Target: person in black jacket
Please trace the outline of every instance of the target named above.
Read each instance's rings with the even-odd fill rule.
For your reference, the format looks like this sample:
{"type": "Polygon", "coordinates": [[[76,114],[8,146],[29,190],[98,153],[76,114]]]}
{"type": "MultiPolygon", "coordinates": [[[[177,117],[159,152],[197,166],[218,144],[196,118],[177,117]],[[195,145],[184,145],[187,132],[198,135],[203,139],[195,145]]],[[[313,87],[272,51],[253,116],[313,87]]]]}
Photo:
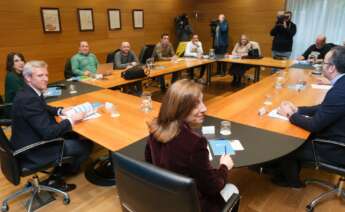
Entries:
{"type": "MultiPolygon", "coordinates": [[[[48,79],[48,75],[47,64],[43,61],[30,61],[24,65],[23,75],[26,83],[23,89],[18,91],[13,103],[12,114],[13,121],[11,142],[14,149],[16,150],[37,142],[70,135],[65,139],[63,152],[65,156],[71,156],[73,159],[70,164],[64,164],[62,168],[54,170],[54,176],[62,177],[62,175],[67,173],[72,174],[76,174],[79,170],[81,163],[88,158],[92,148],[91,143],[83,140],[76,139],[77,136],[71,134],[72,126],[84,118],[85,113],[77,113],[68,118],[57,123],[55,119],[55,115],[64,115],[71,108],[53,107],[47,105],[43,97],[43,93],[47,89],[48,79]]],[[[56,161],[60,156],[61,144],[53,144],[32,150],[22,155],[18,158],[21,162],[36,165],[45,164],[56,161]]],[[[59,188],[66,191],[74,189],[76,185],[69,185],[59,188]]],[[[62,185],[60,180],[59,185],[62,185]]]]}
{"type": "Polygon", "coordinates": [[[288,59],[291,55],[292,48],[293,42],[293,38],[296,33],[297,29],[295,24],[291,21],[292,14],[289,10],[285,12],[278,12],[277,20],[275,25],[271,31],[270,33],[273,37],[272,50],[272,56],[275,57],[284,57],[288,59]]]}
{"type": "Polygon", "coordinates": [[[327,52],[329,52],[332,48],[336,46],[335,44],[331,43],[326,43],[327,39],[326,36],[322,35],[318,35],[316,39],[315,44],[312,44],[302,55],[297,58],[297,60],[305,60],[310,59],[310,57],[312,54],[315,59],[316,60],[323,60],[327,52]]]}
{"type": "MultiPolygon", "coordinates": [[[[284,158],[280,160],[280,173],[272,181],[281,186],[298,187],[304,186],[299,179],[299,173],[301,169],[301,162],[306,161],[313,161],[314,159],[311,140],[317,138],[337,141],[345,143],[345,68],[345,47],[339,46],[329,51],[325,57],[323,67],[323,74],[327,79],[331,81],[332,87],[327,93],[322,103],[318,105],[305,107],[295,107],[291,102],[283,102],[278,111],[279,113],[288,117],[291,123],[311,132],[310,136],[301,147],[284,158]]],[[[318,151],[320,158],[336,165],[345,165],[345,151],[342,149],[333,145],[326,144],[318,145],[315,147],[318,151]]]]}

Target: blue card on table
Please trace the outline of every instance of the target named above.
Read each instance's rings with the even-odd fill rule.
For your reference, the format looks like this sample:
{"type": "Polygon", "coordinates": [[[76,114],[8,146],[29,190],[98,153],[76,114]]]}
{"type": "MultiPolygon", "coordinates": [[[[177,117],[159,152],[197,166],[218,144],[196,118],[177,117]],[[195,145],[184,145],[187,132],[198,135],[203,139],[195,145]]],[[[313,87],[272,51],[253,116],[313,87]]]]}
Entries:
{"type": "Polygon", "coordinates": [[[227,154],[231,155],[235,154],[235,153],[230,143],[230,140],[226,139],[210,139],[209,142],[211,148],[214,155],[222,155],[227,154]]]}

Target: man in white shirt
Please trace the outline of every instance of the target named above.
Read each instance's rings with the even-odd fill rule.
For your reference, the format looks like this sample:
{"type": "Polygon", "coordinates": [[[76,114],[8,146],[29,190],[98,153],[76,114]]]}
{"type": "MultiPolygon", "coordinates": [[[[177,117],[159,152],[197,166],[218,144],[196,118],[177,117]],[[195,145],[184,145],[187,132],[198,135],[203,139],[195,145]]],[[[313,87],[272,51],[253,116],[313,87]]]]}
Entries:
{"type": "MultiPolygon", "coordinates": [[[[191,57],[201,59],[203,54],[203,52],[202,43],[199,41],[198,36],[197,34],[193,34],[192,39],[192,40],[187,43],[184,55],[186,57],[191,57]]],[[[201,66],[200,76],[199,77],[198,81],[204,83],[204,80],[202,79],[205,71],[206,66],[201,66]]],[[[195,70],[191,69],[189,71],[190,78],[193,79],[194,77],[194,71],[195,70]]]]}

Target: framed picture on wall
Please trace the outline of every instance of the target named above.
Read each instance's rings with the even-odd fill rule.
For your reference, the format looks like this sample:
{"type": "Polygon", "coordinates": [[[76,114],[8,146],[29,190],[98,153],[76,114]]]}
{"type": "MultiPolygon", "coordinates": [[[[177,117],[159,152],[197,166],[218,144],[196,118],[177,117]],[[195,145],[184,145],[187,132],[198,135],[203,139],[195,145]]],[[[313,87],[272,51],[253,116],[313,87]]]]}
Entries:
{"type": "Polygon", "coordinates": [[[61,25],[59,9],[57,8],[45,8],[41,7],[40,10],[41,14],[41,18],[42,22],[43,30],[45,33],[52,33],[61,32],[61,25]]]}
{"type": "Polygon", "coordinates": [[[82,31],[94,31],[94,24],[93,13],[93,9],[91,8],[79,8],[77,9],[77,13],[79,24],[79,30],[82,31]]]}
{"type": "Polygon", "coordinates": [[[107,10],[108,16],[108,24],[109,30],[117,30],[121,29],[121,13],[120,9],[109,9],[107,10]]]}
{"type": "Polygon", "coordinates": [[[133,9],[132,14],[133,24],[133,28],[135,29],[139,29],[144,28],[144,10],[140,9],[133,9]]]}

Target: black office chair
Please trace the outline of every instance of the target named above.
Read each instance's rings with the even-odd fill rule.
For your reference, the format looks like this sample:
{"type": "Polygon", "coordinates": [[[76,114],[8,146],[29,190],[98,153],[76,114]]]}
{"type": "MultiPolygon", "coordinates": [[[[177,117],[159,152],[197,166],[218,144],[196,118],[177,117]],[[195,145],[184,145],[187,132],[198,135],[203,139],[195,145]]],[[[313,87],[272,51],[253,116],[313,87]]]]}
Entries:
{"type": "Polygon", "coordinates": [[[120,49],[116,49],[115,51],[108,53],[106,59],[106,63],[114,63],[114,57],[117,52],[121,50],[120,49]]]}
{"type": "Polygon", "coordinates": [[[64,68],[64,78],[67,79],[68,79],[75,76],[73,73],[71,63],[71,58],[67,58],[64,68]]]}
{"type": "Polygon", "coordinates": [[[316,169],[322,169],[326,171],[331,173],[341,175],[336,185],[331,184],[327,182],[315,179],[306,179],[305,182],[307,184],[317,184],[330,190],[321,194],[310,202],[306,207],[308,212],[312,212],[315,206],[319,203],[326,198],[330,197],[332,195],[336,195],[341,198],[345,199],[345,192],[343,189],[343,184],[345,180],[345,164],[340,165],[336,165],[332,163],[328,162],[319,155],[317,149],[317,144],[324,145],[322,144],[333,145],[345,149],[345,144],[340,142],[328,140],[318,139],[314,139],[316,140],[312,140],[313,147],[314,159],[313,163],[316,169]]]}
{"type": "MultiPolygon", "coordinates": [[[[4,132],[0,126],[0,157],[1,168],[2,172],[6,179],[14,185],[19,185],[21,176],[22,177],[28,176],[33,174],[33,176],[24,187],[24,188],[12,194],[5,199],[2,204],[1,209],[2,212],[5,212],[9,210],[8,202],[26,193],[33,193],[28,203],[28,212],[32,211],[32,204],[35,198],[40,191],[45,191],[57,193],[63,195],[63,204],[70,204],[70,198],[67,193],[52,187],[41,185],[38,177],[36,173],[47,169],[52,166],[57,166],[55,165],[61,164],[63,152],[63,142],[64,140],[60,138],[56,139],[38,142],[28,146],[22,148],[15,151],[12,149],[11,144],[4,133],[4,132]],[[53,144],[54,143],[61,143],[61,157],[56,161],[46,164],[39,164],[41,165],[31,164],[26,161],[21,161],[16,158],[23,153],[27,152],[31,150],[39,148],[45,145],[53,144]]],[[[11,124],[3,120],[0,120],[0,125],[9,125],[11,124]]]]}
{"type": "Polygon", "coordinates": [[[146,64],[146,61],[147,59],[152,57],[155,46],[154,44],[146,44],[141,50],[140,54],[139,55],[139,62],[142,64],[146,64]]]}
{"type": "MultiPolygon", "coordinates": [[[[137,161],[115,151],[112,155],[116,175],[117,187],[120,200],[123,211],[131,211],[150,212],[154,211],[175,212],[177,211],[182,212],[196,212],[201,211],[198,196],[197,188],[193,179],[165,170],[147,163],[137,161]]],[[[239,206],[239,194],[233,194],[222,211],[237,211],[239,206]]]]}
{"type": "Polygon", "coordinates": [[[4,103],[2,96],[0,94],[0,119],[3,120],[7,120],[10,124],[11,120],[11,113],[10,115],[11,111],[12,103],[4,103]]]}

